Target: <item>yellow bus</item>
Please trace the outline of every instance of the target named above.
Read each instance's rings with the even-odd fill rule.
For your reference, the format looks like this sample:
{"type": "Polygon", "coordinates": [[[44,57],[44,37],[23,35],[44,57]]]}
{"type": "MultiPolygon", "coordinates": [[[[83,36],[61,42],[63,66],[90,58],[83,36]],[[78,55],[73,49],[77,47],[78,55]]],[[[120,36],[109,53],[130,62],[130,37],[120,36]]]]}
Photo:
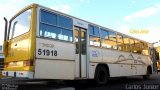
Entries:
{"type": "Polygon", "coordinates": [[[99,84],[106,84],[110,77],[124,77],[136,75],[140,75],[145,78],[149,78],[150,74],[152,74],[152,62],[149,48],[153,48],[153,45],[149,43],[124,34],[105,27],[71,16],[54,10],[37,4],[33,4],[23,9],[12,18],[9,22],[8,29],[7,26],[7,20],[5,19],[6,23],[4,43],[4,52],[5,58],[4,65],[3,76],[9,77],[39,79],[51,79],[74,80],[89,79],[93,79],[99,84]]]}

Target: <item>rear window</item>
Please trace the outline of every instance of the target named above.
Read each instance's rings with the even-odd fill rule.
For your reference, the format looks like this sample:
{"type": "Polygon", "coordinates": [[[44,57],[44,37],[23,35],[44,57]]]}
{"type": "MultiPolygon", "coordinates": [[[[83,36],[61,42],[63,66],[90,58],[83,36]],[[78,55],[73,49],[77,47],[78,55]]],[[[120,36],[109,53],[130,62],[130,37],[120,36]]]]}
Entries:
{"type": "Polygon", "coordinates": [[[23,34],[29,31],[30,29],[31,14],[31,9],[28,10],[22,13],[14,19],[12,20],[11,25],[10,34],[9,38],[11,39],[13,36],[13,38],[23,34]]]}

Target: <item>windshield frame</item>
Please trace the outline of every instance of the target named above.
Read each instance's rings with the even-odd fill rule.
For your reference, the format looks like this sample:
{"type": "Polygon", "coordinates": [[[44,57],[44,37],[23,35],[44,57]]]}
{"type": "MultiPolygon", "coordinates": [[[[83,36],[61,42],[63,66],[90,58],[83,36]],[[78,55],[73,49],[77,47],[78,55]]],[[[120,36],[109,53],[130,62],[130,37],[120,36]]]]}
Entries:
{"type": "MultiPolygon", "coordinates": [[[[31,11],[31,15],[30,19],[31,17],[30,22],[30,27],[31,29],[32,16],[33,11],[32,13],[32,11],[33,5],[29,5],[31,6],[28,6],[21,10],[16,14],[14,14],[16,15],[12,17],[9,22],[9,26],[7,36],[7,40],[9,40],[13,39],[13,34],[11,31],[13,31],[11,29],[12,21],[16,19],[14,18],[16,18],[20,15],[26,11],[30,9],[31,11]],[[11,33],[12,35],[10,35],[11,33]],[[11,38],[9,37],[11,36],[11,38]]],[[[28,33],[30,31],[29,29],[28,33]]],[[[26,32],[25,31],[25,33],[26,33],[26,32]]]]}

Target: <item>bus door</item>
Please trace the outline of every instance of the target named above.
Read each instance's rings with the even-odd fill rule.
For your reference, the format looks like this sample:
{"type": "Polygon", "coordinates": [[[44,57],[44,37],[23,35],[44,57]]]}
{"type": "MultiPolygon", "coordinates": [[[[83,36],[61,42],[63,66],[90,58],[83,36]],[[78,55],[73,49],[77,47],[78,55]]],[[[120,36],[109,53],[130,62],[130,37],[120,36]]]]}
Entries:
{"type": "Polygon", "coordinates": [[[86,78],[87,76],[87,66],[86,51],[87,51],[86,46],[87,41],[86,40],[87,34],[86,33],[86,29],[85,29],[78,27],[74,27],[75,44],[76,50],[75,51],[76,59],[75,63],[76,61],[75,69],[76,67],[75,72],[75,77],[78,78],[86,78]]]}
{"type": "Polygon", "coordinates": [[[153,67],[151,68],[153,68],[153,72],[157,72],[157,61],[155,57],[156,57],[155,54],[155,48],[153,47],[148,48],[151,50],[149,50],[150,52],[150,57],[153,63],[153,67]]]}

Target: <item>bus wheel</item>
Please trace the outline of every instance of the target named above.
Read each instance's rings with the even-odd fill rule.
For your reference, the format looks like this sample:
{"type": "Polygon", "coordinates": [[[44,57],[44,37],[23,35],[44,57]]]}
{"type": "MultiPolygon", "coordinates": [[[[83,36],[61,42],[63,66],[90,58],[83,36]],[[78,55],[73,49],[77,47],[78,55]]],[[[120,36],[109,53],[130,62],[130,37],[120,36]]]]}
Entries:
{"type": "Polygon", "coordinates": [[[143,79],[150,79],[150,69],[147,69],[146,75],[143,75],[143,79]]]}
{"type": "Polygon", "coordinates": [[[103,66],[98,66],[96,69],[95,74],[95,78],[94,78],[96,83],[100,85],[103,85],[107,83],[109,78],[109,73],[107,69],[103,66]]]}

